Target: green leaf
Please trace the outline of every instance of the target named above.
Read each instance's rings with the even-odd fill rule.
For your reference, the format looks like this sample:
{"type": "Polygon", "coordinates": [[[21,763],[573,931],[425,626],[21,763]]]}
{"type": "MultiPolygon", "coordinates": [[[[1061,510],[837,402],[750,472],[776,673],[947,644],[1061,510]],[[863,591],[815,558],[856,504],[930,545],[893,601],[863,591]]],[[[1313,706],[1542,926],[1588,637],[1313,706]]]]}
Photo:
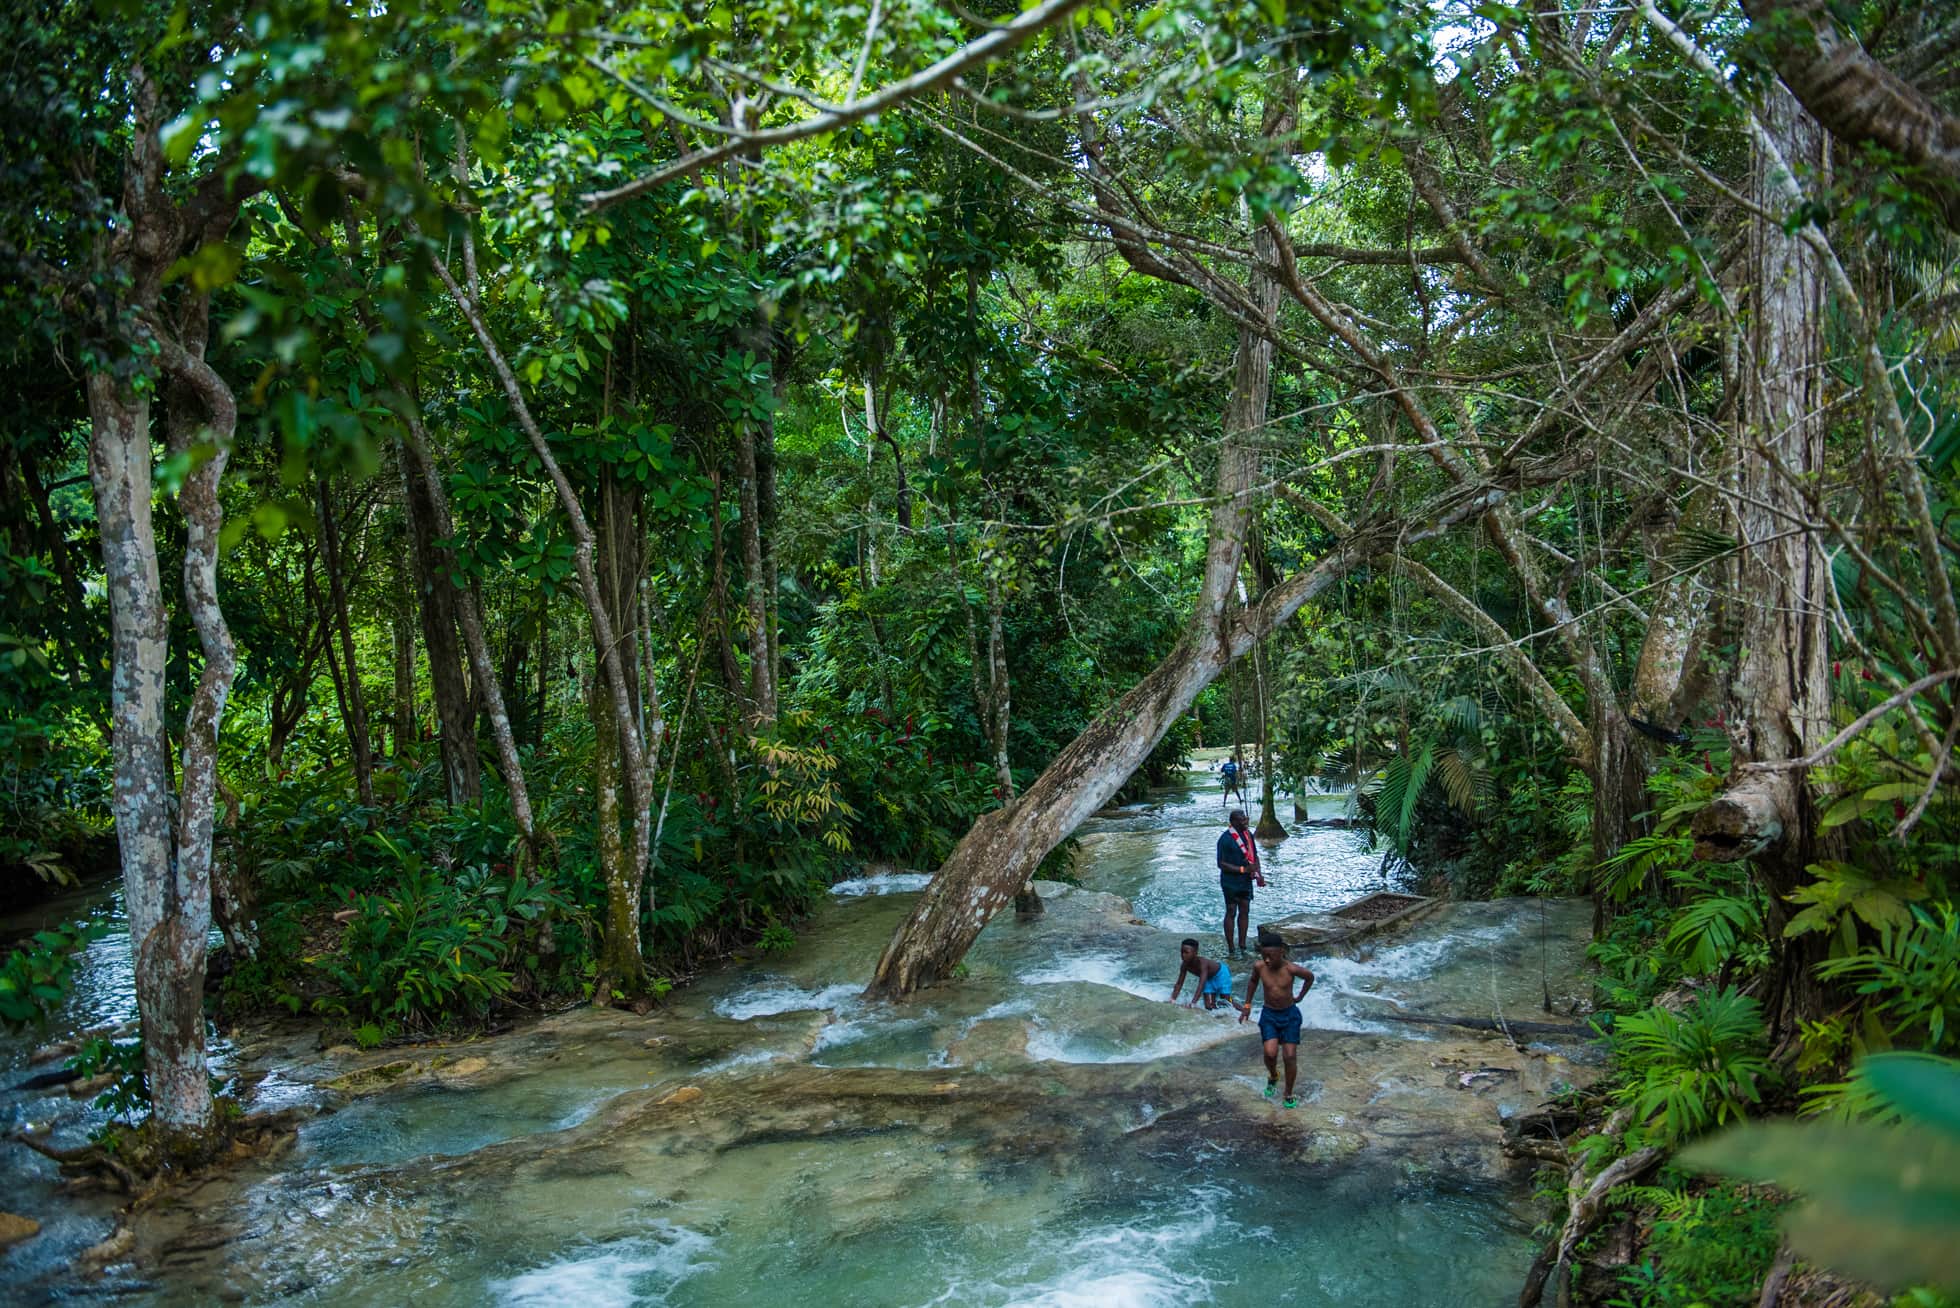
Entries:
{"type": "Polygon", "coordinates": [[[1890,1290],[1921,1283],[1960,1288],[1960,1138],[1950,1131],[1857,1124],[1776,1122],[1746,1126],[1682,1152],[1682,1165],[1781,1186],[1807,1196],[1785,1224],[1792,1246],[1805,1257],[1890,1290]]]}
{"type": "Polygon", "coordinates": [[[1960,1138],[1960,1065],[1953,1060],[1919,1053],[1891,1053],[1867,1058],[1862,1066],[1872,1086],[1905,1116],[1960,1138]]]}
{"type": "Polygon", "coordinates": [[[170,167],[180,169],[187,164],[202,132],[206,120],[203,116],[189,112],[180,115],[165,126],[160,134],[164,157],[170,167]]]}

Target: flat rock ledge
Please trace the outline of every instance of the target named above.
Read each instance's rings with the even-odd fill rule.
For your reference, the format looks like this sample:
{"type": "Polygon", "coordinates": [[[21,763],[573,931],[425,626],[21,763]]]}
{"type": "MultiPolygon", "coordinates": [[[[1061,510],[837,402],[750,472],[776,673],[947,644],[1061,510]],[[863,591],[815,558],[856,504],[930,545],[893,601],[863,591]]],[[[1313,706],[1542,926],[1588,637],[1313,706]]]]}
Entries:
{"type": "Polygon", "coordinates": [[[1290,948],[1326,949],[1405,927],[1437,911],[1445,901],[1435,897],[1411,895],[1383,891],[1364,896],[1327,913],[1304,913],[1258,924],[1258,932],[1278,934],[1290,948]]]}

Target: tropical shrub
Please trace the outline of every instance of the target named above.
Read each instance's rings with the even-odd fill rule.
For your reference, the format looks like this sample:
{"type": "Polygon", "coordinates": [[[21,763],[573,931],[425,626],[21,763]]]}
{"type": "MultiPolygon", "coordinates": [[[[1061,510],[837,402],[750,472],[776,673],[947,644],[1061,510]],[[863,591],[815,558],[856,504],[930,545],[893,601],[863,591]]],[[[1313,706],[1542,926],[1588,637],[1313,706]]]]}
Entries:
{"type": "Polygon", "coordinates": [[[10,951],[0,966],[0,1029],[16,1030],[45,1023],[53,1007],[65,997],[74,974],[74,955],[89,943],[107,933],[106,923],[73,923],[36,932],[27,944],[10,951]]]}
{"type": "Polygon", "coordinates": [[[1671,1145],[1741,1117],[1762,1098],[1762,1084],[1774,1074],[1764,1051],[1765,1035],[1760,1005],[1753,998],[1727,988],[1692,999],[1678,1014],[1657,1006],[1618,1018],[1613,1029],[1613,1049],[1625,1080],[1619,1091],[1620,1101],[1631,1106],[1638,1133],[1653,1142],[1671,1145]]]}
{"type": "Polygon", "coordinates": [[[339,949],[324,965],[344,998],[324,1005],[390,1028],[432,1028],[455,1016],[478,1017],[511,991],[517,974],[558,965],[556,921],[583,931],[583,918],[544,881],[520,876],[505,877],[482,866],[467,867],[451,876],[430,868],[383,836],[374,838],[403,864],[399,878],[388,890],[354,895],[339,949]]]}
{"type": "Polygon", "coordinates": [[[1607,1301],[1609,1308],[1732,1308],[1751,1308],[1758,1300],[1761,1284],[1782,1239],[1776,1220],[1784,1204],[1771,1193],[1758,1188],[1723,1183],[1700,1191],[1664,1186],[1628,1186],[1615,1192],[1615,1202],[1651,1210],[1641,1261],[1620,1271],[1622,1291],[1607,1301]]]}
{"type": "Polygon", "coordinates": [[[1818,964],[1818,974],[1828,979],[1855,983],[1855,993],[1865,998],[1874,1016],[1884,1025],[1887,1038],[1896,1043],[1917,1042],[1930,1051],[1943,1052],[1960,1044],[1960,915],[1950,903],[1912,906],[1907,924],[1883,929],[1876,944],[1818,964]]]}

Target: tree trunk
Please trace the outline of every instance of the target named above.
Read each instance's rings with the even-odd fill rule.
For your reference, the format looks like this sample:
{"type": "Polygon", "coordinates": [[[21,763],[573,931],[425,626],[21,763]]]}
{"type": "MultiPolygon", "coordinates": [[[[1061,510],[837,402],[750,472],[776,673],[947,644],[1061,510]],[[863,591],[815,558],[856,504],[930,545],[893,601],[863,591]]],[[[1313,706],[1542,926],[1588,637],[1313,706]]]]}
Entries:
{"type": "MultiPolygon", "coordinates": [[[[158,1119],[169,1129],[204,1129],[211,1109],[203,1040],[203,999],[207,941],[211,920],[219,782],[217,770],[220,729],[236,669],[235,650],[218,594],[218,567],[224,513],[219,493],[236,425],[236,405],[229,388],[203,360],[208,324],[208,303],[200,296],[186,312],[185,344],[165,343],[160,357],[176,381],[171,393],[183,402],[171,425],[171,449],[178,457],[189,457],[201,437],[210,437],[211,453],[186,479],[178,499],[186,530],[183,584],[186,609],[204,658],[183,730],[176,837],[176,911],[167,981],[179,1024],[155,1032],[145,1023],[146,1066],[158,1119]],[[202,409],[208,422],[198,425],[187,412],[193,404],[202,409]],[[151,1044],[160,1035],[166,1047],[158,1052],[151,1044]],[[168,1114],[162,1106],[166,1098],[174,1105],[168,1114]]],[[[138,948],[138,975],[143,971],[143,950],[138,948]]]]}
{"type": "Polygon", "coordinates": [[[1270,747],[1269,693],[1265,678],[1264,656],[1265,642],[1263,638],[1252,646],[1252,659],[1259,736],[1258,745],[1258,758],[1261,775],[1261,795],[1260,814],[1254,835],[1258,840],[1273,841],[1285,839],[1289,833],[1277,818],[1275,803],[1275,788],[1270,747]]]}
{"type": "Polygon", "coordinates": [[[750,661],[748,725],[754,730],[772,727],[778,715],[770,643],[769,571],[765,557],[760,489],[759,448],[773,443],[773,422],[745,421],[740,426],[735,450],[740,515],[738,527],[744,574],[744,600],[750,661]]]}
{"type": "Polygon", "coordinates": [[[1946,111],[1922,89],[1895,74],[1866,50],[1855,34],[1842,31],[1825,0],[1743,0],[1751,22],[1766,36],[1773,63],[1785,86],[1812,116],[1848,145],[1877,144],[1907,166],[1900,177],[1940,210],[1950,228],[1960,233],[1960,118],[1946,111]]]}
{"type": "Polygon", "coordinates": [[[209,886],[181,878],[171,820],[173,793],[165,730],[165,673],[168,633],[151,509],[152,485],[151,417],[148,397],[125,390],[104,372],[88,377],[91,434],[89,461],[102,549],[112,651],[111,693],[114,813],[134,960],[137,1003],[145,1040],[146,1070],[156,1119],[168,1132],[201,1133],[214,1123],[203,1037],[202,996],[205,938],[209,928],[209,886]]]}
{"type": "Polygon", "coordinates": [[[399,606],[393,616],[394,662],[394,709],[393,720],[394,742],[393,757],[403,759],[411,752],[416,733],[416,665],[411,598],[399,606]]]}
{"type": "MultiPolygon", "coordinates": [[[[1203,579],[1191,621],[1171,654],[1062,750],[1030,788],[1010,803],[981,817],[947,860],[884,950],[868,990],[900,997],[943,979],[959,963],[988,920],[1024,886],[1045,856],[1121,787],[1205,686],[1271,624],[1288,617],[1346,567],[1323,565],[1268,595],[1250,626],[1229,611],[1243,554],[1258,460],[1251,441],[1267,419],[1273,347],[1267,332],[1240,330],[1233,385],[1224,420],[1203,579]]],[[[1264,268],[1273,258],[1273,237],[1263,229],[1255,235],[1255,249],[1264,257],[1252,271],[1251,296],[1266,318],[1277,312],[1278,288],[1264,268]]]]}
{"type": "Polygon", "coordinates": [[[447,536],[436,497],[436,475],[425,444],[413,430],[409,438],[398,443],[404,489],[425,654],[428,663],[448,797],[453,807],[476,803],[481,797],[481,784],[469,690],[463,670],[464,654],[459,640],[458,599],[453,555],[438,543],[447,536]]]}
{"type": "Polygon", "coordinates": [[[329,622],[338,638],[344,679],[342,707],[359,802],[368,808],[374,804],[372,746],[364,691],[354,647],[341,562],[340,536],[324,475],[316,479],[316,498],[320,512],[322,559],[328,583],[329,622]]]}
{"type": "MultiPolygon", "coordinates": [[[[480,306],[456,281],[445,260],[431,254],[431,264],[489,360],[513,414],[545,472],[574,541],[574,571],[588,617],[602,681],[611,703],[631,801],[628,863],[637,901],[637,890],[644,877],[650,849],[652,812],[652,775],[636,716],[635,677],[628,675],[625,650],[609,611],[599,576],[598,543],[578,495],[532,413],[513,371],[482,316],[480,306]]],[[[631,955],[636,964],[640,953],[637,928],[631,934],[631,955]]],[[[467,233],[464,239],[465,256],[474,259],[473,245],[467,233]]],[[[641,970],[635,965],[630,971],[636,983],[641,970]]]]}
{"type": "MultiPolygon", "coordinates": [[[[1814,534],[1790,526],[1808,520],[1800,483],[1814,479],[1824,468],[1825,280],[1816,252],[1772,217],[1757,217],[1753,233],[1757,274],[1750,328],[1756,384],[1749,389],[1744,439],[1738,454],[1736,518],[1744,548],[1737,570],[1742,652],[1731,687],[1731,731],[1737,763],[1775,763],[1803,757],[1829,736],[1828,563],[1814,534]]],[[[1823,937],[1815,933],[1786,940],[1781,931],[1792,911],[1784,897],[1806,880],[1806,868],[1816,857],[1813,799],[1806,776],[1795,769],[1744,773],[1693,821],[1697,856],[1714,861],[1750,857],[1768,895],[1770,936],[1780,949],[1778,990],[1770,1007],[1775,1030],[1818,1012],[1822,996],[1812,971],[1823,937]]],[[[1824,137],[1817,125],[1783,88],[1771,87],[1763,113],[1764,127],[1792,167],[1823,166],[1824,137]]],[[[1757,195],[1769,215],[1786,207],[1759,157],[1757,195]]]]}
{"type": "MultiPolygon", "coordinates": [[[[627,856],[620,800],[620,780],[623,772],[621,733],[608,696],[594,692],[595,757],[601,867],[607,900],[605,935],[601,953],[601,969],[614,988],[634,994],[644,985],[639,913],[644,869],[632,865],[627,856]]],[[[641,677],[641,627],[637,588],[640,522],[637,490],[605,468],[600,471],[596,528],[603,545],[599,558],[600,589],[612,627],[624,645],[618,652],[621,666],[633,668],[633,722],[642,722],[644,686],[641,677]]]]}
{"type": "Polygon", "coordinates": [[[536,702],[532,720],[531,741],[534,747],[542,747],[547,720],[550,659],[550,594],[548,589],[541,586],[539,591],[538,632],[539,653],[536,683],[536,702]]]}
{"type": "MultiPolygon", "coordinates": [[[[502,686],[491,659],[476,591],[468,587],[456,587],[450,578],[446,588],[455,625],[444,628],[451,646],[448,656],[453,661],[455,632],[459,628],[474,676],[474,695],[461,686],[461,670],[449,663],[458,684],[450,689],[458,697],[454,708],[470,726],[468,763],[472,780],[480,786],[471,701],[479,701],[488,722],[522,848],[519,861],[533,864],[537,856],[537,837],[527,781],[502,692],[502,686]]],[[[402,446],[423,475],[422,491],[433,529],[444,539],[452,537],[455,530],[447,495],[433,462],[419,413],[411,413],[406,420],[407,436],[402,446]]],[[[445,549],[436,551],[445,564],[453,565],[453,559],[445,549]]]]}
{"type": "MultiPolygon", "coordinates": [[[[1004,595],[998,576],[990,574],[987,580],[988,617],[986,651],[986,696],[981,706],[996,779],[1003,805],[1012,802],[1016,794],[1008,743],[1011,720],[1011,685],[1004,634],[1004,595]]],[[[1019,920],[1031,919],[1045,911],[1031,874],[1015,896],[1014,910],[1019,920]]]]}
{"type": "Polygon", "coordinates": [[[746,693],[732,638],[733,621],[722,514],[722,474],[717,466],[711,470],[711,577],[716,637],[723,684],[739,706],[746,693]]]}
{"type": "Polygon", "coordinates": [[[602,679],[594,678],[588,702],[594,726],[594,766],[598,852],[601,877],[606,893],[606,909],[599,958],[602,987],[594,996],[595,1003],[609,1004],[613,991],[635,994],[642,983],[643,966],[639,937],[639,906],[634,889],[638,880],[631,875],[623,833],[620,794],[620,744],[618,726],[611,699],[602,679]]]}

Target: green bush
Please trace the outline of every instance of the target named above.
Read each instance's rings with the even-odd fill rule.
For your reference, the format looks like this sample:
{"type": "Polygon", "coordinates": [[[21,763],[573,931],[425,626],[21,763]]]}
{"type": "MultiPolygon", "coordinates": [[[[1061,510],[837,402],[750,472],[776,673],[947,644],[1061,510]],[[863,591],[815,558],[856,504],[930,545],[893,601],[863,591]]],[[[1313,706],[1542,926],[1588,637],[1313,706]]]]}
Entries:
{"type": "Polygon", "coordinates": [[[1960,1044],[1960,915],[1950,903],[1911,906],[1908,925],[1883,930],[1876,944],[1821,963],[1816,970],[1825,979],[1856,982],[1856,992],[1867,1000],[1893,1042],[1921,1042],[1928,1051],[1944,1052],[1960,1044]]]}
{"type": "Polygon", "coordinates": [[[342,992],[346,1014],[392,1027],[431,1028],[455,1017],[480,1017],[510,992],[519,969],[536,973],[556,947],[555,919],[583,927],[579,914],[543,881],[520,876],[504,879],[482,866],[468,867],[450,877],[422,865],[420,859],[379,835],[374,840],[397,857],[402,873],[389,889],[352,897],[353,918],[346,925],[339,949],[325,967],[342,992]]]}
{"type": "Polygon", "coordinates": [[[1782,1204],[1760,1190],[1723,1183],[1699,1194],[1662,1187],[1630,1187],[1615,1194],[1616,1201],[1642,1204],[1654,1211],[1641,1262],[1621,1272],[1622,1292],[1607,1301],[1609,1308],[1670,1308],[1703,1305],[1707,1308],[1749,1308],[1757,1302],[1760,1287],[1782,1238],[1777,1223],[1782,1204]]]}
{"type": "Polygon", "coordinates": [[[17,1029],[44,1024],[55,1005],[66,995],[74,970],[74,955],[87,944],[106,933],[106,925],[99,923],[75,923],[36,932],[28,945],[10,951],[0,966],[0,1029],[17,1029]]]}
{"type": "Polygon", "coordinates": [[[1614,1052],[1626,1080],[1619,1093],[1622,1102],[1631,1105],[1640,1133],[1654,1142],[1671,1145],[1745,1115],[1748,1107],[1761,1101],[1761,1084],[1774,1074],[1763,1050],[1765,1036],[1760,1004],[1730,987],[1699,997],[1676,1013],[1657,1007],[1620,1017],[1613,1029],[1614,1052]]]}

